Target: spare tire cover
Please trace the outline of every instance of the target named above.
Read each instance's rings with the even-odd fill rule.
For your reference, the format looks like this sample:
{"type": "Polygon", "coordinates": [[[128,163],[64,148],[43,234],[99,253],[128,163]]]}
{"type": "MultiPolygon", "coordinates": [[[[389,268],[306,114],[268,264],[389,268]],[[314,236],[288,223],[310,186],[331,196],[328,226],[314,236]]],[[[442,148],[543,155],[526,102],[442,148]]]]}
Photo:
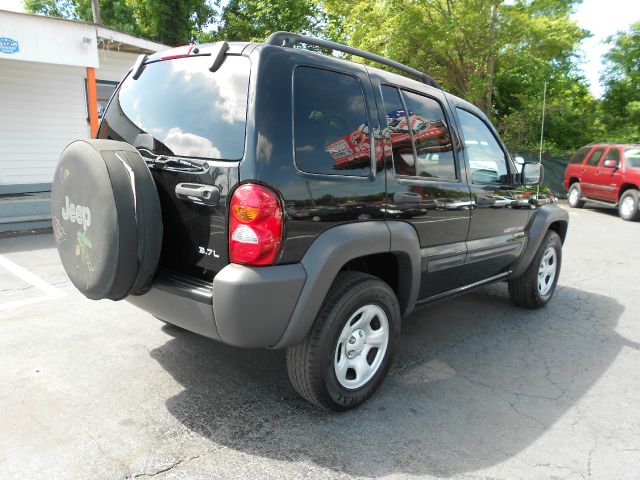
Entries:
{"type": "Polygon", "coordinates": [[[61,261],[67,274],[76,288],[89,298],[119,300],[130,294],[141,294],[146,290],[157,268],[162,242],[162,219],[158,195],[154,182],[145,162],[137,150],[128,143],[109,140],[80,140],[72,143],[62,152],[55,173],[52,189],[52,219],[54,235],[61,261]]]}

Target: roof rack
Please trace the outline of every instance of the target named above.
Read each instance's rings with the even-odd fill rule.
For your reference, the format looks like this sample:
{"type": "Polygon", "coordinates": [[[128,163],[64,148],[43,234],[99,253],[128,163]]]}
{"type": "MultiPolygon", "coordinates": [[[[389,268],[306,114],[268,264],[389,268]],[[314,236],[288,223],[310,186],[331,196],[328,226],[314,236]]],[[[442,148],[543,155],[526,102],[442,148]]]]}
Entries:
{"type": "Polygon", "coordinates": [[[435,88],[442,89],[440,85],[431,77],[423,72],[387,58],[358,49],[341,44],[313,37],[283,31],[279,31],[271,34],[266,40],[265,44],[287,47],[292,47],[298,44],[302,44],[313,45],[329,49],[346,53],[373,61],[385,65],[389,66],[419,78],[422,82],[435,88]]]}

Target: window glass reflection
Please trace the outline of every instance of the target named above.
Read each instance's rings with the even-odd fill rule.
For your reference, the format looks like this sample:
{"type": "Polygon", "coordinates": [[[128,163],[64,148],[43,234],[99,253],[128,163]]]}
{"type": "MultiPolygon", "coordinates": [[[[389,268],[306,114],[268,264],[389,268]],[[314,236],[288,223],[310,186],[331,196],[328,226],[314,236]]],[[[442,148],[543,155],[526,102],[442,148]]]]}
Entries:
{"type": "Polygon", "coordinates": [[[99,134],[99,138],[111,138],[135,144],[139,134],[150,134],[153,138],[153,152],[157,154],[218,159],[237,160],[243,158],[250,63],[246,57],[228,56],[219,71],[209,72],[210,56],[203,56],[162,61],[148,64],[138,80],[127,77],[106,114],[99,134]]]}
{"type": "Polygon", "coordinates": [[[294,139],[296,164],[300,170],[311,173],[353,175],[364,176],[369,174],[371,163],[371,147],[366,106],[360,81],[353,76],[332,71],[309,67],[297,67],[294,74],[294,139]]]}
{"type": "Polygon", "coordinates": [[[485,184],[490,183],[508,183],[506,159],[505,154],[493,134],[482,120],[475,115],[461,109],[457,109],[458,115],[462,130],[462,135],[469,164],[471,177],[473,183],[485,184]]]}
{"type": "Polygon", "coordinates": [[[411,114],[410,121],[416,152],[416,175],[423,177],[432,177],[451,180],[456,179],[456,172],[453,151],[453,147],[449,130],[446,124],[443,111],[440,105],[436,100],[410,92],[402,91],[407,108],[411,114]]]}

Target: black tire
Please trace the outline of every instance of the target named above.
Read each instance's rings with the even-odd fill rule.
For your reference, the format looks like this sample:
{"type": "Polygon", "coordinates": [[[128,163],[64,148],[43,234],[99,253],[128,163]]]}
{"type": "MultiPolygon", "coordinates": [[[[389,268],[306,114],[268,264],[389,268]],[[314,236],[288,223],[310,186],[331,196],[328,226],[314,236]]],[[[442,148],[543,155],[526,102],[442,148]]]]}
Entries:
{"type": "Polygon", "coordinates": [[[510,298],[515,304],[525,308],[534,309],[539,308],[547,304],[552,297],[555,291],[560,273],[562,261],[562,244],[559,236],[555,231],[549,230],[546,234],[539,248],[527,269],[521,276],[508,282],[508,287],[510,298]],[[544,287],[541,292],[539,285],[539,272],[543,257],[549,248],[555,249],[555,276],[547,283],[549,290],[546,292],[544,287]]]}
{"type": "Polygon", "coordinates": [[[568,193],[568,201],[569,205],[573,208],[582,208],[585,204],[585,200],[581,200],[582,196],[580,183],[576,182],[570,186],[568,193]]]}
{"type": "Polygon", "coordinates": [[[146,291],[157,268],[162,244],[162,216],[158,194],[151,174],[139,152],[128,143],[109,140],[85,140],[72,142],[62,153],[55,171],[51,197],[53,232],[62,265],[75,287],[88,298],[119,300],[131,294],[140,294],[146,291]]]}
{"type": "Polygon", "coordinates": [[[632,189],[624,192],[619,201],[618,206],[618,210],[620,218],[627,221],[636,221],[640,220],[640,212],[639,203],[640,195],[638,191],[634,189],[632,189]],[[628,205],[626,204],[632,201],[632,205],[630,209],[623,207],[623,205],[628,205]]]}
{"type": "MultiPolygon", "coordinates": [[[[387,284],[376,277],[358,272],[341,272],[335,280],[330,290],[311,330],[301,344],[292,347],[287,350],[287,368],[290,380],[297,392],[310,403],[333,411],[344,411],[358,406],[368,399],[381,384],[388,371],[393,359],[400,330],[401,317],[399,305],[395,293],[387,284]],[[361,308],[368,308],[372,306],[381,308],[388,322],[388,340],[386,350],[381,358],[381,362],[369,380],[358,388],[353,389],[345,388],[338,380],[334,366],[334,361],[342,350],[338,344],[340,336],[347,328],[347,323],[354,325],[361,316],[351,318],[361,308]]],[[[369,354],[361,358],[369,363],[369,354]]],[[[342,346],[346,349],[348,344],[343,342],[342,346]]],[[[372,322],[377,321],[374,316],[372,322]]]]}

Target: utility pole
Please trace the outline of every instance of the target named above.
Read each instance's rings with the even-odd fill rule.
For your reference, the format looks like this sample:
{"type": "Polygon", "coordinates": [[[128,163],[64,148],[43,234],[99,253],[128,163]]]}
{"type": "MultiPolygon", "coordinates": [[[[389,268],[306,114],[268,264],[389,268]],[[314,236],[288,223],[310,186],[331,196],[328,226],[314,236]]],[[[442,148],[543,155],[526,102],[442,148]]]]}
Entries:
{"type": "Polygon", "coordinates": [[[485,101],[485,113],[489,116],[491,115],[492,103],[492,97],[494,85],[495,64],[496,36],[497,10],[497,4],[491,5],[490,22],[490,50],[487,63],[487,89],[485,101]]]}
{"type": "Polygon", "coordinates": [[[100,13],[99,0],[91,0],[92,9],[93,21],[95,24],[100,25],[100,13]]]}

